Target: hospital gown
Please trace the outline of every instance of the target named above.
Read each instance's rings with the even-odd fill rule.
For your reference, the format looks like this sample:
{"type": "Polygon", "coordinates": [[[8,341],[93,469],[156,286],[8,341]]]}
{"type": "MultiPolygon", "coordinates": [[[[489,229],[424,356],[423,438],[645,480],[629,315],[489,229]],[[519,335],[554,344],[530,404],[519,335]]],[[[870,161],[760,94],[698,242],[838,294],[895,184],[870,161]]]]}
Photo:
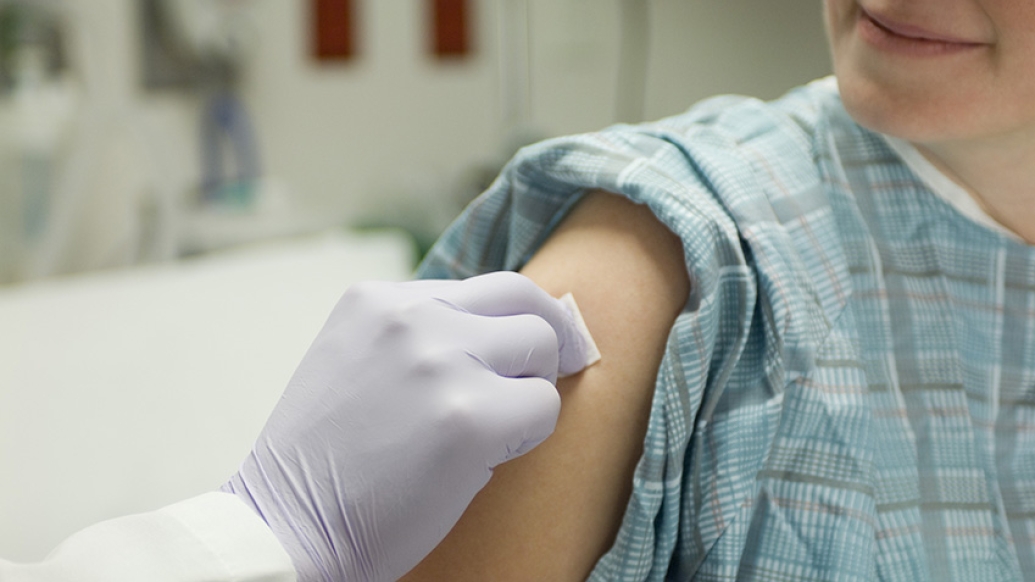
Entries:
{"type": "Polygon", "coordinates": [[[846,113],[831,79],[804,86],[771,103],[736,96],[711,99],[676,117],[637,126],[616,126],[598,133],[557,139],[524,149],[442,237],[419,270],[422,277],[465,277],[492,270],[520,269],[585,192],[600,188],[646,204],[682,241],[693,292],[674,324],[658,374],[643,455],[635,469],[633,490],[615,543],[596,565],[590,580],[1035,580],[1035,250],[1019,240],[970,220],[932,191],[879,136],[856,125],[846,113]]]}

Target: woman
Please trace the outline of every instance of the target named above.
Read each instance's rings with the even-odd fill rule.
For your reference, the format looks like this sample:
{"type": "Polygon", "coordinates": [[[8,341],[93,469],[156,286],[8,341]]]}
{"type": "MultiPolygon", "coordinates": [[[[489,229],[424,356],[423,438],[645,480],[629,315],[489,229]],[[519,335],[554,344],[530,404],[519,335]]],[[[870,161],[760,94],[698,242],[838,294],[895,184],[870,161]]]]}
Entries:
{"type": "Polygon", "coordinates": [[[563,409],[556,433],[532,454],[502,466],[448,537],[407,579],[494,580],[871,580],[1035,580],[1035,392],[1035,33],[1035,4],[1017,0],[825,0],[825,14],[836,78],[809,84],[770,104],[735,97],[710,100],[673,119],[547,142],[521,152],[493,187],[447,232],[422,268],[422,275],[459,277],[499,269],[520,269],[550,291],[574,291],[604,357],[601,364],[561,383],[563,409]]]}

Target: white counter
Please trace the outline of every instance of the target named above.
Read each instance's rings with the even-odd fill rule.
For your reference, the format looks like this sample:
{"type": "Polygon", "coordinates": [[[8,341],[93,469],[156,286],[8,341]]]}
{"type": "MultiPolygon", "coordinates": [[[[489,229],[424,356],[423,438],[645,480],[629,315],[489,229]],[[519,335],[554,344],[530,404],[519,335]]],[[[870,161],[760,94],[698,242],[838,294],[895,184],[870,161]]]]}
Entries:
{"type": "Polygon", "coordinates": [[[239,250],[170,265],[64,279],[0,289],[0,556],[14,560],[37,560],[67,535],[98,520],[153,508],[218,487],[244,457],[297,364],[338,298],[350,283],[364,279],[401,280],[409,277],[414,253],[408,239],[395,233],[366,235],[335,234],[239,250]]]}

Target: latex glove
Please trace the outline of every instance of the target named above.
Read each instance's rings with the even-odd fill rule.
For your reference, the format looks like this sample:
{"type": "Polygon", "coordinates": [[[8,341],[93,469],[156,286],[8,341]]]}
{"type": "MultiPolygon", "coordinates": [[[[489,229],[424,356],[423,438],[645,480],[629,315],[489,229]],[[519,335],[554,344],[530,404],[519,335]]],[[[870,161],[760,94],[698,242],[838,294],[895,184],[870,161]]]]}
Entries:
{"type": "Polygon", "coordinates": [[[263,517],[292,557],[301,580],[394,580],[406,573],[443,540],[478,491],[487,483],[494,467],[535,447],[553,431],[561,404],[554,385],[558,372],[573,373],[585,366],[585,344],[570,310],[518,273],[495,273],[460,281],[419,281],[404,283],[364,283],[353,286],[340,300],[294,375],[240,471],[222,489],[240,496],[263,517]]]}

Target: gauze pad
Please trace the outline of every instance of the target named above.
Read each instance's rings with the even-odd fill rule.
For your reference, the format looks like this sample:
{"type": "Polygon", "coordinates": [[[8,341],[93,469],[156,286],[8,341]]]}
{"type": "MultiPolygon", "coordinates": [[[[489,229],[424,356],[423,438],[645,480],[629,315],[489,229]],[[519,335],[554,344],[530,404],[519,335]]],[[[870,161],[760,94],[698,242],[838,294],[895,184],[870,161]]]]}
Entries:
{"type": "Polygon", "coordinates": [[[570,313],[574,321],[577,334],[570,337],[559,338],[560,344],[560,363],[558,377],[571,376],[596,363],[602,358],[597,346],[588,329],[572,294],[568,293],[558,299],[561,303],[570,313]]]}

